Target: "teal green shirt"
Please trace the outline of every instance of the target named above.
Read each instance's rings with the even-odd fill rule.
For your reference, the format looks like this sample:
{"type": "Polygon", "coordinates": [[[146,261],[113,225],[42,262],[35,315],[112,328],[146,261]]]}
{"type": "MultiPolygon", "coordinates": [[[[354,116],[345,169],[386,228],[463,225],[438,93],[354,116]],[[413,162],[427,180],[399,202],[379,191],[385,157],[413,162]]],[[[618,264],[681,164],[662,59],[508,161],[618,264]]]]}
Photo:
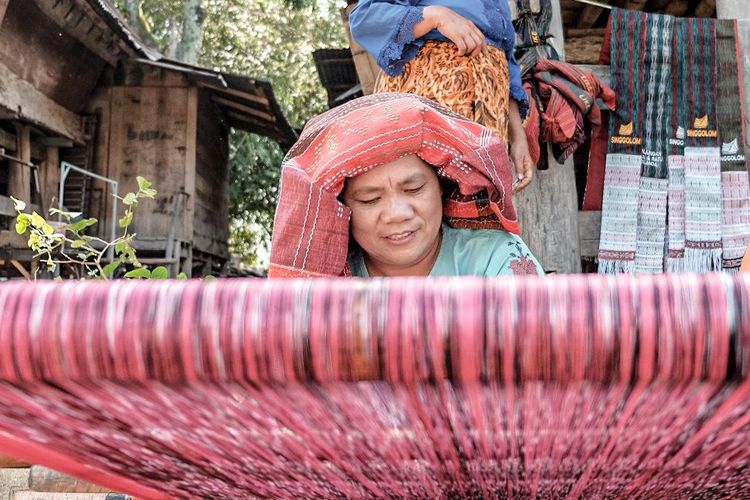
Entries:
{"type": "MultiPolygon", "coordinates": [[[[443,224],[442,229],[443,234],[441,247],[436,261],[429,276],[485,276],[489,277],[504,275],[543,274],[542,267],[519,236],[501,230],[479,229],[459,229],[443,224]]],[[[349,262],[353,275],[357,277],[369,277],[361,250],[357,247],[349,256],[349,262]]]]}

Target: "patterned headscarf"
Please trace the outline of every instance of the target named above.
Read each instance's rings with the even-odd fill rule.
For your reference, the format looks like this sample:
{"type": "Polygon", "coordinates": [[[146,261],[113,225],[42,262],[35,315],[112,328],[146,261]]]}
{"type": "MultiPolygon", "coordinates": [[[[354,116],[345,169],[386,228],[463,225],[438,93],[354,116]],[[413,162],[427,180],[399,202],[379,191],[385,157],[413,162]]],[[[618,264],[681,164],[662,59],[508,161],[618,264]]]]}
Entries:
{"type": "Polygon", "coordinates": [[[455,114],[433,101],[411,94],[382,93],[356,99],[312,119],[283,161],[280,195],[274,223],[269,277],[336,276],[344,274],[349,242],[350,210],[338,200],[346,179],[410,154],[416,154],[435,168],[440,177],[453,181],[457,187],[454,191],[444,193],[443,210],[445,219],[452,227],[501,229],[518,234],[520,230],[512,202],[512,177],[506,143],[489,129],[455,114]]]}

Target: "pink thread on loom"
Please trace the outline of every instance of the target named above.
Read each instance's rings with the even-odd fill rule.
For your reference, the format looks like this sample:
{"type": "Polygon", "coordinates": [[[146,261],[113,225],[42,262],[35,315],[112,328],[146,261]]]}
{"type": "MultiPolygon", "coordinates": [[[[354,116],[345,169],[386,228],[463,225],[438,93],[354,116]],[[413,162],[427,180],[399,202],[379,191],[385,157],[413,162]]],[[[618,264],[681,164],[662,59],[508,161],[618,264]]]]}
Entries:
{"type": "Polygon", "coordinates": [[[748,489],[750,418],[750,280],[744,276],[671,275],[634,277],[568,276],[501,280],[457,279],[250,281],[167,283],[3,284],[0,288],[0,341],[11,348],[0,350],[0,449],[70,472],[86,464],[86,479],[146,498],[177,496],[232,498],[244,496],[336,498],[538,497],[542,498],[740,496],[748,489]]]}

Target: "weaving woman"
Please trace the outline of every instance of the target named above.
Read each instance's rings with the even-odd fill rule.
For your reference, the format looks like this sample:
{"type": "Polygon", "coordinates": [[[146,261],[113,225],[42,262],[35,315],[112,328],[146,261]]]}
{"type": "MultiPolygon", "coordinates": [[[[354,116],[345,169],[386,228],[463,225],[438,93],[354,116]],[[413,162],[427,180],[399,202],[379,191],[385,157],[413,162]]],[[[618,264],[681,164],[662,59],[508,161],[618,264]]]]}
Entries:
{"type": "Polygon", "coordinates": [[[350,16],[352,36],[374,57],[382,69],[375,86],[375,92],[402,92],[413,93],[434,99],[456,112],[492,129],[510,144],[510,157],[517,173],[516,191],[520,191],[532,181],[534,167],[522,121],[529,109],[528,97],[522,85],[520,67],[513,54],[515,37],[509,6],[507,0],[360,0],[350,16]]]}
{"type": "Polygon", "coordinates": [[[280,197],[274,226],[269,275],[273,277],[292,276],[415,276],[537,274],[542,269],[518,235],[519,228],[512,202],[512,178],[506,144],[489,129],[449,111],[432,100],[409,94],[381,93],[352,101],[311,120],[283,162],[280,197]]]}

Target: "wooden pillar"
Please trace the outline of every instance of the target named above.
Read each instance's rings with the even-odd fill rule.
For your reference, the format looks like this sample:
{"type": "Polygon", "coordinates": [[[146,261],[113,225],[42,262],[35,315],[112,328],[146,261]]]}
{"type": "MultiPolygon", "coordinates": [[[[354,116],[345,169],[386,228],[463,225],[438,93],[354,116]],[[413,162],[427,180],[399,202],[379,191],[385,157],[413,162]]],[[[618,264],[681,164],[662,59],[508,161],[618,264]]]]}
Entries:
{"type": "MultiPolygon", "coordinates": [[[[29,165],[24,165],[14,162],[10,162],[9,175],[9,192],[11,196],[28,203],[32,203],[31,196],[31,171],[29,165]]],[[[31,150],[30,127],[23,125],[16,125],[16,136],[17,142],[16,155],[22,162],[31,163],[31,150]]]]}
{"type": "Polygon", "coordinates": [[[571,159],[563,165],[558,165],[548,152],[550,168],[545,171],[538,171],[533,183],[517,196],[515,203],[522,229],[522,237],[547,272],[564,273],[576,273],[581,271],[581,260],[578,221],[577,195],[574,172],[574,166],[571,159]]]}
{"type": "Polygon", "coordinates": [[[59,149],[55,146],[50,146],[46,148],[46,154],[45,161],[41,164],[40,179],[42,192],[41,193],[41,207],[46,217],[50,207],[58,207],[59,203],[58,199],[60,178],[60,172],[59,149]]]}
{"type": "MultiPolygon", "coordinates": [[[[566,273],[576,273],[581,271],[581,261],[578,222],[577,193],[573,160],[569,159],[563,166],[556,163],[548,149],[549,161],[549,169],[545,171],[537,171],[534,182],[515,198],[515,203],[522,229],[522,237],[547,272],[566,273]]],[[[553,14],[550,26],[550,32],[554,37],[554,45],[564,60],[564,38],[560,4],[560,0],[552,0],[553,14]]]]}
{"type": "Polygon", "coordinates": [[[716,0],[717,18],[722,19],[750,19],[750,2],[747,0],[716,0]]]}
{"type": "Polygon", "coordinates": [[[552,44],[560,56],[562,60],[565,60],[564,33],[560,0],[552,0],[552,16],[549,29],[550,34],[554,37],[552,44]]]}

